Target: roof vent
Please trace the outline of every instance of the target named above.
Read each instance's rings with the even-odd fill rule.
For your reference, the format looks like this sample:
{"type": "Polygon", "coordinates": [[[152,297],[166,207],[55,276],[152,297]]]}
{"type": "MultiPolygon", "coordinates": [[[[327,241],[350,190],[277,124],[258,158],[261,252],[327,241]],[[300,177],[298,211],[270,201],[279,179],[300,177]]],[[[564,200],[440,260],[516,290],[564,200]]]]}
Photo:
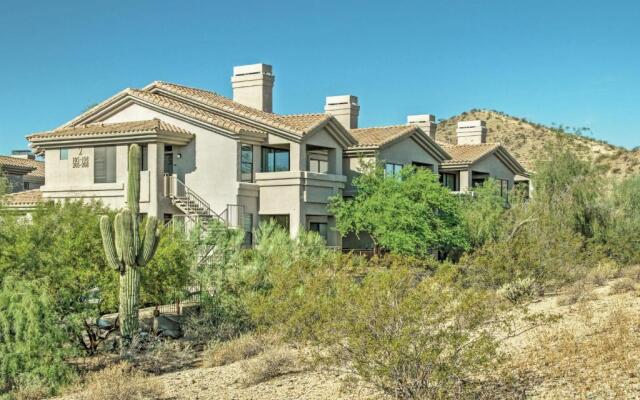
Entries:
{"type": "Polygon", "coordinates": [[[472,121],[464,121],[458,122],[456,133],[457,133],[457,145],[470,144],[481,144],[486,143],[486,138],[487,130],[485,121],[479,120],[472,121]]]}
{"type": "Polygon", "coordinates": [[[419,115],[411,115],[407,116],[407,125],[414,125],[419,127],[426,133],[434,140],[436,136],[436,129],[435,116],[430,114],[423,114],[419,115]]]}
{"type": "Polygon", "coordinates": [[[358,119],[360,107],[358,103],[358,97],[351,95],[340,95],[338,96],[330,96],[326,97],[325,108],[325,113],[333,116],[348,130],[358,128],[358,119]]]}
{"type": "Polygon", "coordinates": [[[233,75],[231,79],[233,91],[233,100],[238,103],[270,113],[272,112],[272,101],[273,89],[275,78],[273,74],[271,65],[263,64],[254,64],[250,65],[236,66],[233,69],[233,75]]]}

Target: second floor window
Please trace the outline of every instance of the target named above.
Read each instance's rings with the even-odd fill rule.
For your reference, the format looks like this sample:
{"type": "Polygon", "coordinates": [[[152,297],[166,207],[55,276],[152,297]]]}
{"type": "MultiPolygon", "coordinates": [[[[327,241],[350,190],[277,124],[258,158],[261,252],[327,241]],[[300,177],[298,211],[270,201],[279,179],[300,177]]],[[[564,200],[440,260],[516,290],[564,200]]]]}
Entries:
{"type": "Polygon", "coordinates": [[[65,148],[61,148],[60,150],[59,148],[59,159],[62,160],[68,160],[69,153],[69,149],[65,148]]]}
{"type": "Polygon", "coordinates": [[[312,172],[326,174],[328,173],[328,161],[324,160],[316,159],[314,159],[313,158],[309,160],[309,171],[312,172]]]}
{"type": "Polygon", "coordinates": [[[289,149],[280,149],[276,148],[262,147],[262,172],[270,172],[289,171],[290,166],[289,155],[289,149]]]}
{"type": "Polygon", "coordinates": [[[96,147],[94,150],[94,183],[116,183],[116,146],[106,146],[104,147],[96,147]]]}
{"type": "Polygon", "coordinates": [[[403,166],[402,164],[389,163],[385,163],[385,175],[388,176],[398,176],[403,166]]]}
{"type": "Polygon", "coordinates": [[[253,146],[244,144],[241,144],[241,182],[253,182],[253,146]]]}
{"type": "Polygon", "coordinates": [[[452,191],[456,191],[457,189],[457,178],[456,174],[448,173],[440,173],[440,182],[443,186],[448,188],[452,191]]]}

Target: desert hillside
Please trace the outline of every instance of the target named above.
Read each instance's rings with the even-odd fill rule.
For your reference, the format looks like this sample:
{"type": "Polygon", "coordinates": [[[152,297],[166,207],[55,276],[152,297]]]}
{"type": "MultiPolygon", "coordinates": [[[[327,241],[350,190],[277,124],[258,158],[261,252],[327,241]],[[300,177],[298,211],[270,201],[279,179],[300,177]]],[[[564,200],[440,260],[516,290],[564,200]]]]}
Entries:
{"type": "Polygon", "coordinates": [[[587,136],[569,132],[585,132],[579,128],[559,127],[549,127],[503,113],[491,110],[479,110],[475,109],[439,122],[437,130],[437,137],[439,141],[455,143],[455,131],[458,122],[466,120],[482,120],[486,121],[488,132],[487,141],[500,143],[513,153],[520,162],[528,169],[532,169],[535,161],[546,143],[557,143],[563,141],[574,149],[582,152],[603,168],[610,174],[623,176],[640,172],[640,148],[629,150],[594,139],[587,136]]]}

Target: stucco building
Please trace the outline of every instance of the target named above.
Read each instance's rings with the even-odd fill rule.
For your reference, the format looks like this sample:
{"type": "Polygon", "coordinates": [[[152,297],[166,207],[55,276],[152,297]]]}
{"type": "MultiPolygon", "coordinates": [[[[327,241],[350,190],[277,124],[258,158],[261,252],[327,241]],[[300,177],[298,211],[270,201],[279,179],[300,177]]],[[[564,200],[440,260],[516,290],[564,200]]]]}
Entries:
{"type": "Polygon", "coordinates": [[[331,196],[353,196],[352,178],[357,175],[360,163],[366,159],[380,159],[390,174],[407,164],[431,169],[435,173],[455,175],[456,185],[450,186],[445,175],[443,182],[456,191],[469,190],[480,177],[494,176],[513,185],[514,175],[526,172],[501,146],[475,142],[447,147],[436,142],[434,116],[426,115],[409,116],[406,124],[386,127],[358,128],[359,106],[357,96],[327,96],[324,113],[285,115],[273,113],[273,90],[275,79],[271,66],[262,64],[235,67],[231,79],[233,100],[210,91],[164,82],[154,82],[141,89],[125,89],[65,124],[51,131],[32,134],[27,138],[35,152],[44,155],[46,160],[45,183],[36,194],[44,200],[97,199],[114,208],[125,207],[128,145],[135,143],[142,145],[141,212],[167,219],[179,217],[192,221],[219,219],[229,226],[245,230],[247,245],[253,242],[252,233],[260,221],[271,219],[285,226],[293,236],[301,229],[318,231],[330,246],[342,246],[342,239],[334,229],[336,218],[326,209],[331,196]],[[463,146],[486,146],[486,152],[474,151],[472,158],[463,150],[463,146]]]}

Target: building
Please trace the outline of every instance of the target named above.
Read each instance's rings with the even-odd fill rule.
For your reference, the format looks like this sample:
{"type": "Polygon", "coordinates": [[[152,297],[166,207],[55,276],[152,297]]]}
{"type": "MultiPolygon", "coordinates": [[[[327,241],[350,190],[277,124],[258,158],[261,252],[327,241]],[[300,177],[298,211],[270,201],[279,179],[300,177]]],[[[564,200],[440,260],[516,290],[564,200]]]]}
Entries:
{"type": "MultiPolygon", "coordinates": [[[[126,199],[127,149],[131,143],[142,145],[141,188],[141,212],[169,220],[178,216],[193,222],[217,219],[232,227],[244,229],[248,246],[253,240],[252,233],[261,220],[275,220],[294,235],[301,229],[318,231],[330,246],[342,246],[342,239],[334,229],[335,219],[327,209],[330,197],[354,195],[352,181],[362,160],[381,159],[390,173],[409,164],[456,176],[455,190],[468,191],[480,173],[501,178],[506,170],[521,173],[525,172],[501,146],[471,160],[456,157],[458,146],[447,147],[436,143],[434,117],[427,115],[409,116],[406,125],[358,129],[359,106],[357,96],[327,96],[324,113],[285,115],[272,113],[274,78],[270,65],[257,64],[234,67],[231,79],[233,100],[208,91],[165,82],[154,82],[141,89],[125,89],[58,128],[28,136],[33,151],[46,157],[45,184],[29,198],[40,196],[42,200],[97,199],[114,208],[124,207],[126,199]]],[[[504,175],[512,186],[514,175],[504,175]]]]}
{"type": "Polygon", "coordinates": [[[13,151],[11,156],[0,156],[0,171],[7,181],[7,192],[14,193],[29,190],[37,189],[44,184],[45,174],[45,166],[44,162],[35,159],[35,156],[30,151],[13,151]]]}

